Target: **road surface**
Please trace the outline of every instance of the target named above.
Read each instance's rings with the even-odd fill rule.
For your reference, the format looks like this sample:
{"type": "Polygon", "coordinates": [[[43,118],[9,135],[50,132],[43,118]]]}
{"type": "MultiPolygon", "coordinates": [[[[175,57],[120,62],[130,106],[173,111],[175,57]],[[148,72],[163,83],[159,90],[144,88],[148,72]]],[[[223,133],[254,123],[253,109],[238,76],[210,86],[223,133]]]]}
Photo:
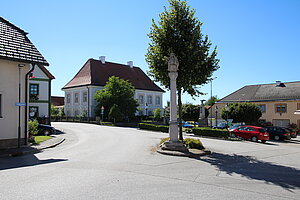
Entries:
{"type": "Polygon", "coordinates": [[[169,136],[167,134],[128,128],[112,127],[78,123],[57,123],[52,124],[57,128],[64,130],[66,141],[57,147],[32,155],[18,157],[0,158],[0,199],[73,199],[203,199],[262,199],[266,200],[283,199],[300,199],[300,140],[295,140],[288,142],[270,142],[266,144],[249,142],[229,141],[200,138],[206,148],[212,150],[214,154],[197,159],[182,157],[175,157],[158,154],[154,150],[161,138],[169,136]]]}

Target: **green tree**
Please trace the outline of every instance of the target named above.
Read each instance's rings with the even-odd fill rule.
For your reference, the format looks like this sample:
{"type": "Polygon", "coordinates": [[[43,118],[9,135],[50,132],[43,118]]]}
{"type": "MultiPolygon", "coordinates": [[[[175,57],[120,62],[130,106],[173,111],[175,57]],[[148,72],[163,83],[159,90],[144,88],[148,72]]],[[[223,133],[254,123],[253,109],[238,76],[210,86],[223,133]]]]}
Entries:
{"type": "MultiPolygon", "coordinates": [[[[130,82],[124,80],[114,76],[110,77],[103,90],[100,90],[96,92],[95,97],[94,97],[97,102],[99,102],[95,110],[96,116],[100,116],[101,107],[104,106],[104,107],[106,111],[110,111],[110,110],[114,104],[116,104],[120,110],[120,111],[124,117],[128,118],[129,117],[133,117],[137,109],[138,104],[136,100],[134,98],[134,88],[130,82]]],[[[104,112],[104,117],[108,117],[109,112],[104,112]]]]}
{"type": "MultiPolygon", "coordinates": [[[[197,121],[199,120],[200,110],[200,105],[194,105],[189,103],[187,104],[183,104],[182,107],[182,119],[186,121],[197,121]]],[[[206,108],[205,111],[205,115],[206,119],[209,114],[208,110],[206,108]]]]}
{"type": "Polygon", "coordinates": [[[203,36],[201,32],[202,23],[195,17],[195,10],[190,8],[185,1],[173,0],[169,0],[170,6],[168,11],[165,7],[164,12],[159,15],[160,19],[157,25],[153,19],[152,22],[152,26],[149,34],[150,42],[146,56],[146,60],[150,68],[149,75],[154,77],[155,81],[160,81],[166,88],[170,88],[169,83],[167,59],[171,53],[175,53],[176,57],[178,58],[179,64],[177,83],[178,102],[179,110],[180,130],[179,139],[183,140],[181,123],[182,113],[182,104],[181,95],[185,92],[193,96],[197,96],[201,94],[199,86],[206,83],[211,79],[212,73],[219,68],[218,64],[219,60],[215,58],[217,54],[216,47],[212,51],[210,47],[212,45],[207,36],[203,36]]]}
{"type": "Polygon", "coordinates": [[[154,111],[154,120],[159,121],[161,118],[161,109],[160,108],[156,108],[154,111]]]}
{"type": "Polygon", "coordinates": [[[57,109],[52,103],[50,109],[51,116],[57,116],[59,113],[58,107],[57,109]]]}
{"type": "Polygon", "coordinates": [[[250,124],[254,124],[258,122],[258,120],[262,115],[262,113],[260,109],[257,104],[251,103],[230,103],[232,104],[228,104],[228,110],[227,112],[226,108],[222,108],[221,113],[220,113],[222,118],[225,119],[233,119],[233,121],[234,123],[239,122],[244,122],[250,124]]]}
{"type": "Polygon", "coordinates": [[[216,103],[215,102],[219,100],[217,97],[218,96],[214,96],[210,97],[206,102],[205,105],[208,106],[212,106],[216,103]]]}
{"type": "Polygon", "coordinates": [[[60,110],[58,115],[61,117],[65,116],[64,109],[64,108],[63,106],[60,110]]]}
{"type": "Polygon", "coordinates": [[[111,108],[108,115],[109,117],[109,119],[113,120],[114,123],[119,122],[123,119],[123,114],[122,114],[120,109],[118,105],[116,104],[114,104],[111,108]]]}

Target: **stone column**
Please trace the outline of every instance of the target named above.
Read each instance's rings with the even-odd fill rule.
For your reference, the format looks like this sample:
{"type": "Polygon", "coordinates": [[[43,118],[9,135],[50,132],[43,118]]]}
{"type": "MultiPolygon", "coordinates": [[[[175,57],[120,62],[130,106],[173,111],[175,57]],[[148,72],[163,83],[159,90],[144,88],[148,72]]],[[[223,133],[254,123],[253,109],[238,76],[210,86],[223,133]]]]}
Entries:
{"type": "Polygon", "coordinates": [[[181,141],[178,140],[178,131],[177,110],[177,101],[176,93],[177,89],[176,85],[176,81],[178,74],[177,70],[178,70],[179,63],[174,53],[171,53],[168,62],[168,69],[169,73],[168,74],[170,78],[170,115],[169,130],[169,134],[170,140],[166,142],[161,145],[162,150],[180,151],[184,151],[184,152],[188,151],[181,141]]]}
{"type": "Polygon", "coordinates": [[[170,140],[173,142],[177,142],[178,140],[178,133],[179,135],[178,129],[177,112],[177,108],[176,87],[176,80],[178,76],[178,73],[176,72],[169,72],[170,82],[170,117],[169,128],[169,132],[170,140]]]}

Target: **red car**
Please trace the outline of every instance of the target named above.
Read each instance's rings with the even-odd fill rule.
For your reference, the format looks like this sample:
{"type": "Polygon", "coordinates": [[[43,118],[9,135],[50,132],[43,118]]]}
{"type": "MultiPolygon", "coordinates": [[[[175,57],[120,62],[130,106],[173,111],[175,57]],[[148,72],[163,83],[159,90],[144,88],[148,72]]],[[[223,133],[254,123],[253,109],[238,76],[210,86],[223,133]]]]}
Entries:
{"type": "Polygon", "coordinates": [[[269,141],[269,133],[265,131],[265,129],[261,127],[244,125],[230,131],[231,135],[234,136],[240,137],[245,139],[250,140],[254,142],[256,142],[259,140],[261,140],[264,144],[268,139],[269,141]]]}

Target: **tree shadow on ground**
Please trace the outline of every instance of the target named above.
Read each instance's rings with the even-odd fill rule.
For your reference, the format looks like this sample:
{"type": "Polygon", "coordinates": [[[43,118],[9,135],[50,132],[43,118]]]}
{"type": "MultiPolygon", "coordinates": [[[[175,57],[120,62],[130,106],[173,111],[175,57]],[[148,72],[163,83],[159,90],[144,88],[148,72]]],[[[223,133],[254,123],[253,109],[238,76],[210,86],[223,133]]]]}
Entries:
{"type": "Polygon", "coordinates": [[[29,154],[27,155],[15,157],[12,157],[0,158],[0,170],[5,170],[9,169],[20,168],[24,167],[41,165],[59,162],[66,161],[68,160],[66,159],[52,159],[40,160],[33,154],[29,154]]]}
{"type": "Polygon", "coordinates": [[[249,179],[259,180],[274,184],[279,186],[288,190],[295,189],[300,189],[300,170],[295,168],[280,165],[268,162],[258,160],[253,157],[249,156],[237,155],[236,154],[232,155],[218,153],[214,153],[209,156],[201,158],[201,160],[211,164],[216,167],[221,171],[226,173],[229,175],[238,174],[249,179]]]}

